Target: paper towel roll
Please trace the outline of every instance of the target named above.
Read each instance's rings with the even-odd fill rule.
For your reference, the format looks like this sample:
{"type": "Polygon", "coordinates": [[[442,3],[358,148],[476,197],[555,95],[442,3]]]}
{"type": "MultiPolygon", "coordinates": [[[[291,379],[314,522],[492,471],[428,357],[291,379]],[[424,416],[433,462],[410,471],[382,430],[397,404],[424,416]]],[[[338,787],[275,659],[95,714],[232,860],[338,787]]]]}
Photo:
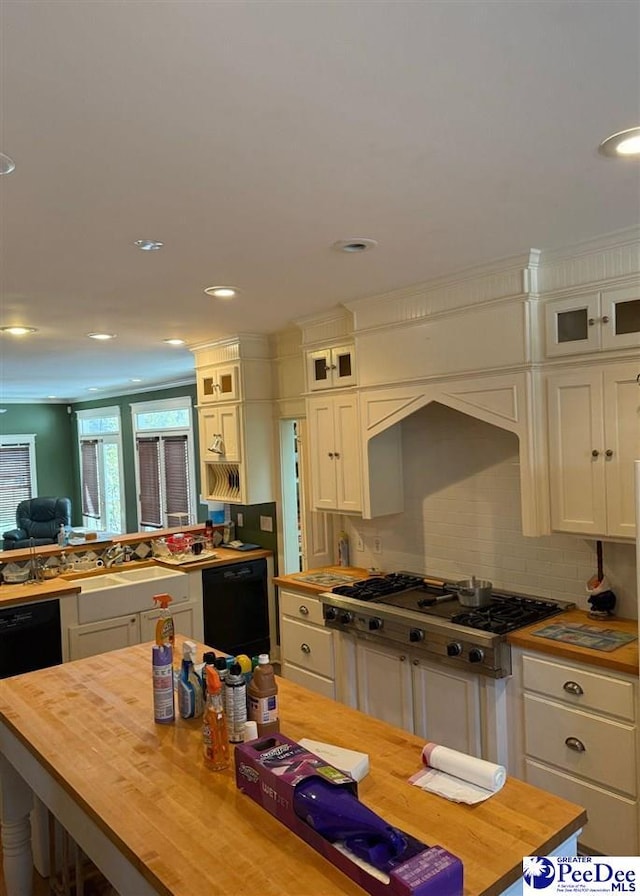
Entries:
{"type": "Polygon", "coordinates": [[[506,771],[504,767],[460,752],[434,743],[428,743],[423,747],[422,756],[423,764],[484,788],[492,792],[496,792],[502,788],[506,779],[506,771]]]}

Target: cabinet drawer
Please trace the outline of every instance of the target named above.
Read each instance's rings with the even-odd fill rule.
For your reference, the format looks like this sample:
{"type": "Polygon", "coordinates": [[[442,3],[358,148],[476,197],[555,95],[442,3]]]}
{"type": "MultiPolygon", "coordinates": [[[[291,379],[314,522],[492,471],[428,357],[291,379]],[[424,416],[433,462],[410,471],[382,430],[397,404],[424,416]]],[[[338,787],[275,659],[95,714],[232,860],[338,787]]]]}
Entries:
{"type": "Polygon", "coordinates": [[[335,687],[335,683],[332,679],[325,678],[314,673],[285,662],[282,667],[283,677],[297,684],[323,696],[333,699],[336,699],[335,687]]]}
{"type": "Polygon", "coordinates": [[[560,700],[576,707],[597,711],[632,721],[635,719],[635,709],[634,688],[632,682],[619,680],[580,668],[525,655],[523,659],[523,685],[525,689],[549,696],[556,700],[560,700]]]}
{"type": "Polygon", "coordinates": [[[281,612],[284,615],[320,625],[324,625],[322,609],[322,605],[317,597],[310,595],[304,595],[281,591],[279,596],[281,612]]]}
{"type": "Polygon", "coordinates": [[[578,839],[580,844],[590,850],[613,856],[631,856],[639,854],[638,812],[637,802],[611,793],[561,772],[547,768],[532,760],[527,760],[525,774],[527,782],[585,808],[588,815],[588,821],[578,839]]]}
{"type": "Polygon", "coordinates": [[[308,670],[332,679],[334,678],[333,633],[326,629],[305,624],[289,618],[282,618],[281,643],[283,661],[294,664],[308,670]]]}
{"type": "Polygon", "coordinates": [[[635,728],[615,721],[605,719],[526,694],[524,703],[526,754],[583,777],[633,796],[636,792],[635,728]],[[566,740],[572,738],[579,740],[586,747],[582,753],[568,747],[566,740]]]}

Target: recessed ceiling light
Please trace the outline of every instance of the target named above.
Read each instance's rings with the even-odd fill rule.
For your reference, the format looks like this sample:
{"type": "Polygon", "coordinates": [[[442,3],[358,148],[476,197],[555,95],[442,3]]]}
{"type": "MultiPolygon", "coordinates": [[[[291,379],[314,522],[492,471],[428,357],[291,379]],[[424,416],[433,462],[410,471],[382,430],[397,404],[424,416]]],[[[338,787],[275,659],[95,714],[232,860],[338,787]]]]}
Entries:
{"type": "Polygon", "coordinates": [[[599,153],[607,157],[624,158],[636,158],[640,157],[640,127],[635,127],[614,134],[604,140],[600,145],[598,149],[599,153]]]}
{"type": "Polygon", "coordinates": [[[88,390],[86,391],[92,392],[96,392],[101,391],[96,387],[88,387],[88,390]]]}
{"type": "Polygon", "coordinates": [[[135,246],[144,251],[156,251],[162,248],[164,244],[160,241],[151,240],[147,239],[141,239],[134,242],[135,246]]]}
{"type": "Polygon", "coordinates": [[[209,295],[217,298],[226,299],[235,297],[239,291],[236,288],[223,286],[211,286],[204,289],[204,292],[209,295]]]}
{"type": "Polygon", "coordinates": [[[332,244],[332,248],[335,250],[353,254],[361,253],[367,251],[376,247],[378,243],[374,240],[365,238],[351,238],[353,239],[339,240],[332,244]]]}
{"type": "Polygon", "coordinates": [[[55,395],[48,395],[47,398],[50,399],[55,399],[58,397],[55,395]]]}
{"type": "Polygon", "coordinates": [[[0,175],[7,174],[11,173],[15,168],[15,163],[10,157],[3,153],[0,153],[0,175]]]}
{"type": "Polygon", "coordinates": [[[13,326],[7,326],[3,327],[0,327],[0,331],[8,333],[15,336],[21,336],[37,332],[36,328],[31,327],[13,326]]]}
{"type": "Polygon", "coordinates": [[[88,336],[90,338],[101,341],[105,341],[110,340],[116,338],[116,334],[100,333],[89,333],[88,336]]]}
{"type": "Polygon", "coordinates": [[[138,378],[130,378],[130,380],[128,380],[132,383],[141,383],[142,381],[142,379],[138,378]]]}
{"type": "Polygon", "coordinates": [[[177,346],[184,345],[185,341],[181,339],[177,338],[167,338],[169,339],[164,339],[163,342],[170,345],[177,346]]]}

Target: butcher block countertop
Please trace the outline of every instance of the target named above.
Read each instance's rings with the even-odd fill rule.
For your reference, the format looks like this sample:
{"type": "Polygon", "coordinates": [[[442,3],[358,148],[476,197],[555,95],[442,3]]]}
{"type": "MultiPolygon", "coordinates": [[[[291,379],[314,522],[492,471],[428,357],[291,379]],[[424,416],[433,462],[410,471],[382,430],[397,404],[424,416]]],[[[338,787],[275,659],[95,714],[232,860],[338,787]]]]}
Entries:
{"type": "MultiPolygon", "coordinates": [[[[263,896],[360,896],[364,891],[236,788],[233,768],[217,773],[205,769],[201,757],[201,720],[178,720],[173,726],[153,724],[150,647],[147,643],[0,681],[0,723],[9,729],[159,894],[259,893],[263,896]]],[[[582,808],[510,777],[500,792],[473,807],[453,803],[409,785],[406,778],[419,769],[422,739],[278,678],[282,732],[295,740],[306,737],[369,752],[372,770],[359,786],[360,799],[385,819],[431,845],[440,844],[464,861],[464,896],[496,896],[521,875],[523,855],[546,855],[582,827],[587,818],[582,808]]]]}
{"type": "Polygon", "coordinates": [[[80,593],[80,586],[60,577],[42,582],[13,584],[3,584],[0,588],[0,609],[21,604],[55,598],[64,595],[80,593]]]}
{"type": "MultiPolygon", "coordinates": [[[[356,581],[367,578],[373,574],[369,569],[352,567],[329,566],[322,568],[306,570],[302,572],[276,576],[273,581],[278,587],[291,588],[302,592],[316,595],[331,590],[332,585],[319,581],[326,577],[326,582],[333,577],[356,581]]],[[[337,580],[334,584],[340,584],[337,580]]]]}
{"type": "Polygon", "coordinates": [[[605,669],[609,669],[635,676],[639,675],[638,628],[637,620],[612,617],[604,620],[591,619],[585,610],[573,609],[543,621],[511,633],[507,636],[508,642],[514,646],[579,662],[605,669]],[[637,639],[608,652],[588,648],[537,636],[536,632],[553,623],[589,625],[603,630],[607,629],[635,635],[637,639]]]}

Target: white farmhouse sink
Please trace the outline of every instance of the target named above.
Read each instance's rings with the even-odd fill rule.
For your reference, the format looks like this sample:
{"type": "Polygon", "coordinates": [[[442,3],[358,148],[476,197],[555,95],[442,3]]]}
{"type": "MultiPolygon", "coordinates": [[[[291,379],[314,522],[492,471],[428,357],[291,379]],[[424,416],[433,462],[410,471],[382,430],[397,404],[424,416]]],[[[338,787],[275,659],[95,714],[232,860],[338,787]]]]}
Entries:
{"type": "Polygon", "coordinates": [[[189,577],[187,573],[158,567],[145,567],[137,569],[128,569],[75,579],[74,584],[80,585],[82,591],[78,596],[78,622],[82,624],[118,617],[155,609],[153,597],[160,593],[169,593],[175,603],[189,600],[189,577]]]}

